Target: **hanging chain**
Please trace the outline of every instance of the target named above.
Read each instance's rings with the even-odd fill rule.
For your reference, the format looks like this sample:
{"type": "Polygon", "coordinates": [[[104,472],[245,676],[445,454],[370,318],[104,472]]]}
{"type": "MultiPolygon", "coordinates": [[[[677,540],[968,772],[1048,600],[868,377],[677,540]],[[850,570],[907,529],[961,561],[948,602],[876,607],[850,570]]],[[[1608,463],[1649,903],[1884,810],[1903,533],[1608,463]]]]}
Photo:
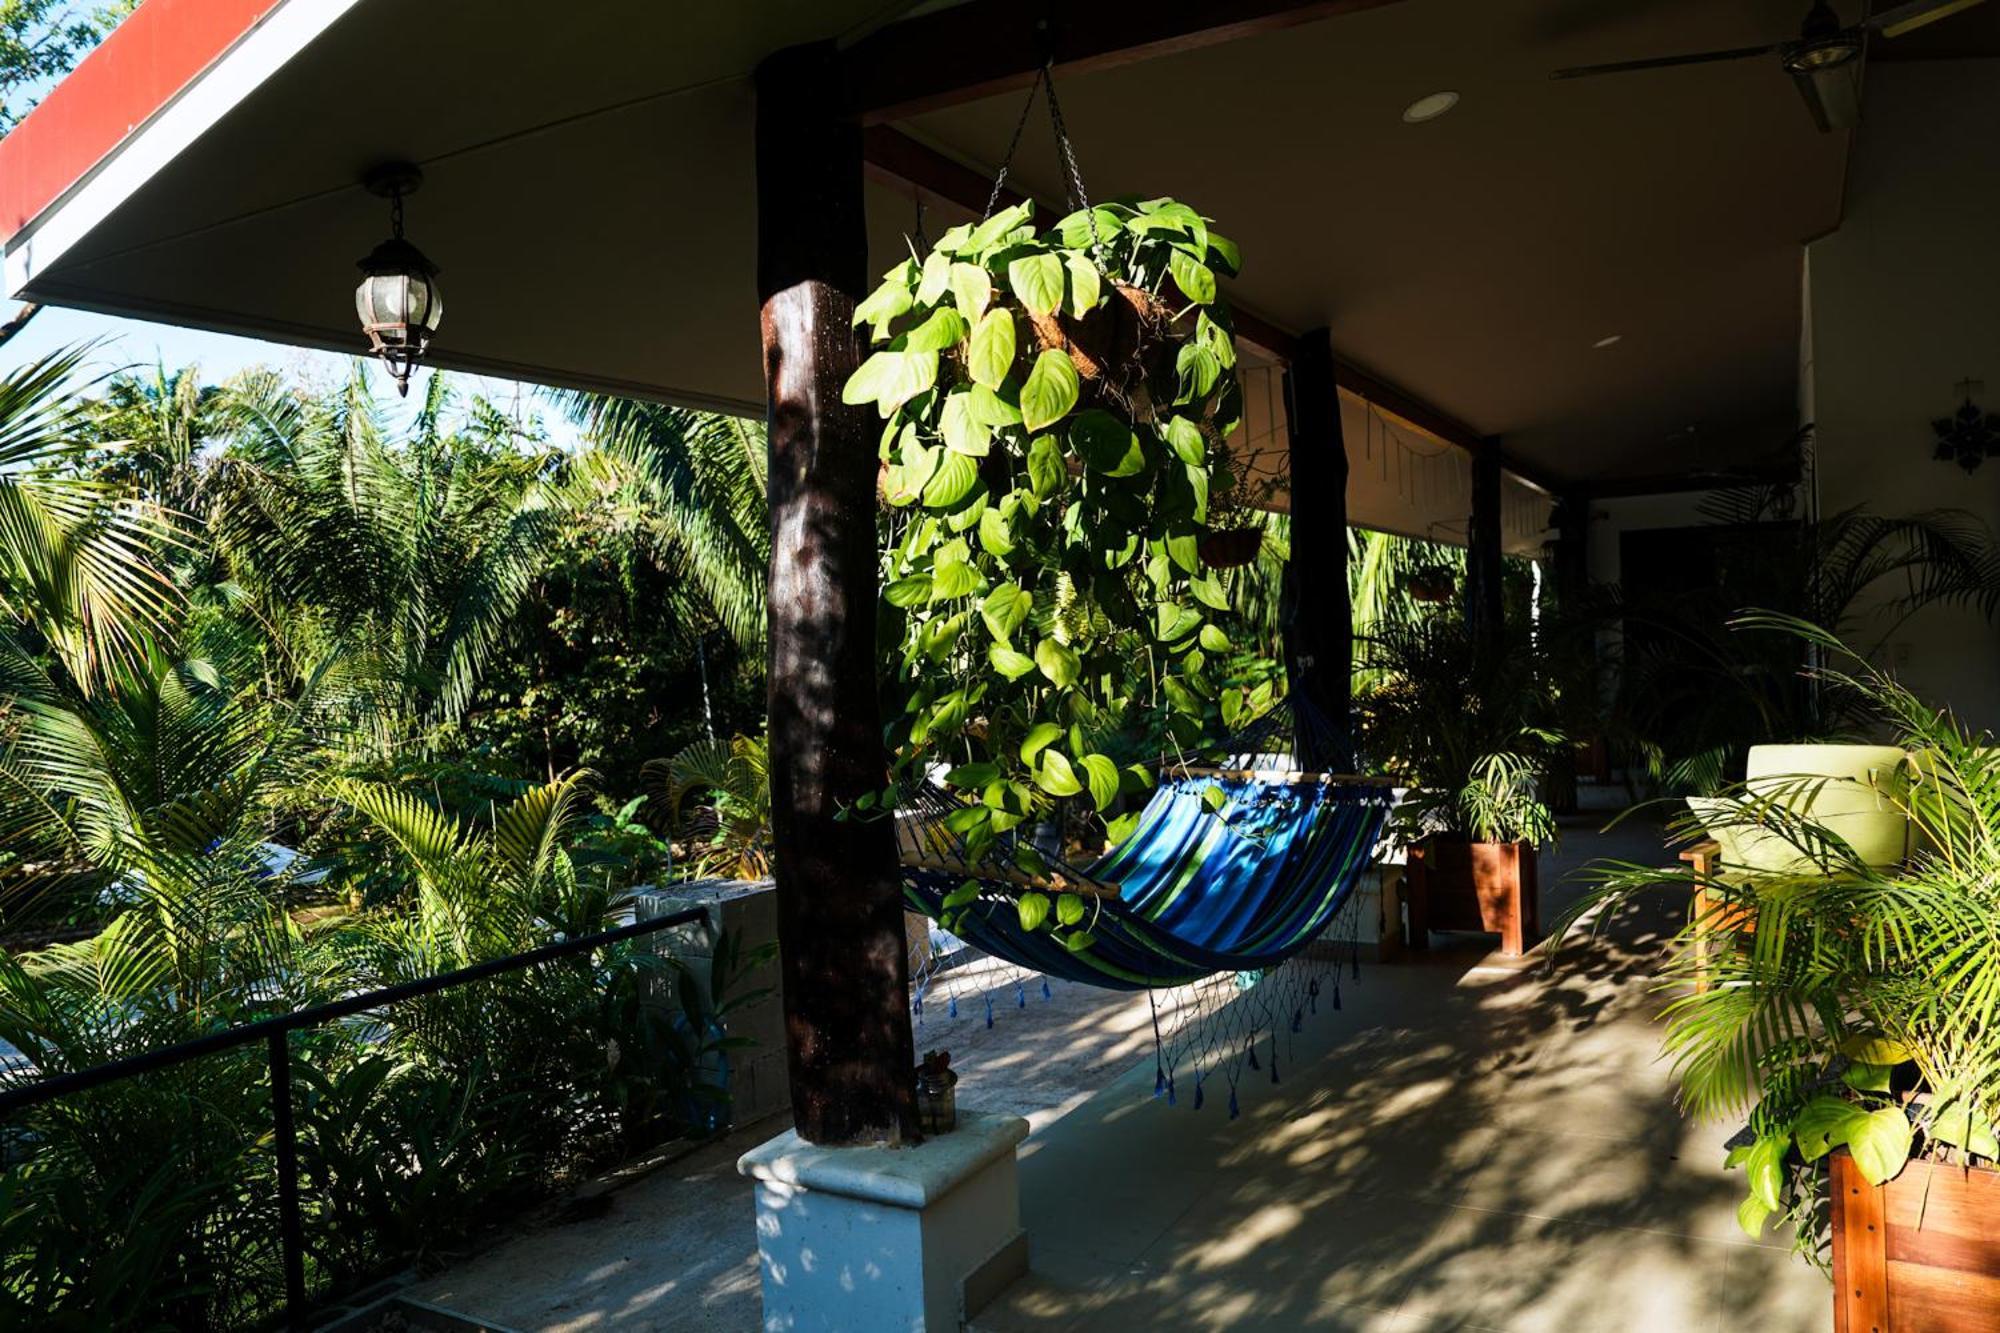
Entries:
{"type": "Polygon", "coordinates": [[[1047,72],[1047,66],[1038,72],[1024,102],[1005,154],[1001,162],[982,216],[982,220],[991,216],[997,207],[1009,171],[1033,107],[1036,95],[1047,72]]]}
{"type": "Polygon", "coordinates": [[[395,238],[400,239],[404,237],[404,203],[402,190],[398,188],[391,192],[391,211],[392,233],[395,238]]]}
{"type": "Polygon", "coordinates": [[[1064,175],[1065,203],[1068,208],[1084,211],[1091,237],[1091,252],[1101,249],[1101,236],[1082,179],[1073,144],[1067,131],[1053,81],[1054,56],[1050,54],[1038,70],[1023,105],[994,181],[982,218],[991,217],[997,206],[1038,93],[1045,90],[1054,138],[1064,175]]]}

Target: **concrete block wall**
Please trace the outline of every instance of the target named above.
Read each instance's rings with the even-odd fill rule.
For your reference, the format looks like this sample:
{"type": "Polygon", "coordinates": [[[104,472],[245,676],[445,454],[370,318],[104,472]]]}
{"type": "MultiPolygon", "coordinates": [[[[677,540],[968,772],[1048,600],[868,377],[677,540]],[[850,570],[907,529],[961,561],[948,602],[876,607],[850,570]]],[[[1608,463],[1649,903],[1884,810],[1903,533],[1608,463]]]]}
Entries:
{"type": "MultiPolygon", "coordinates": [[[[660,951],[671,955],[690,968],[713,1000],[716,942],[724,930],[734,936],[738,959],[776,940],[776,903],[772,881],[705,880],[641,890],[635,896],[638,919],[652,919],[696,906],[704,911],[703,920],[661,931],[650,937],[660,951]]],[[[711,1057],[711,1074],[720,1076],[732,1094],[727,1114],[731,1126],[742,1126],[790,1109],[780,972],[774,957],[737,975],[727,993],[735,997],[762,990],[760,997],[734,1009],[726,1016],[727,1036],[748,1039],[753,1045],[711,1057]]]]}

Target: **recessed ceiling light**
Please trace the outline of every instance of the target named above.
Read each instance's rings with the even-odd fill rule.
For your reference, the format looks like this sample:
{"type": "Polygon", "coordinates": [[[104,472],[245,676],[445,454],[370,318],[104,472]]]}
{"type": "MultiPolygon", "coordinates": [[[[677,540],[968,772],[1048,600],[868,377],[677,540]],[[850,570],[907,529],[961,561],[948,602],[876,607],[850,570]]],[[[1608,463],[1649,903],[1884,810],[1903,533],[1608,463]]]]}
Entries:
{"type": "Polygon", "coordinates": [[[1456,106],[1461,98],[1456,91],[1445,90],[1433,93],[1418,99],[1407,106],[1402,113],[1403,122],[1413,124],[1424,123],[1440,117],[1456,106]]]}
{"type": "Polygon", "coordinates": [[[1608,348],[1622,341],[1622,334],[1613,334],[1599,339],[1592,344],[1593,349],[1603,349],[1608,348]]]}

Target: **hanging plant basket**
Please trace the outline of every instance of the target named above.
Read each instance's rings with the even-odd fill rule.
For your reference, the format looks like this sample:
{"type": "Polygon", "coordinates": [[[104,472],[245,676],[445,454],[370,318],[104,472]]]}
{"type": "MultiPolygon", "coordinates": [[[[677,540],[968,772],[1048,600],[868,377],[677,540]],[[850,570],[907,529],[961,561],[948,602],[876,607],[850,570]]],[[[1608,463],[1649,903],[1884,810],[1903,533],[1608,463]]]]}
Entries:
{"type": "Polygon", "coordinates": [[[1404,576],[1402,583],[1404,590],[1412,600],[1421,603],[1434,604],[1448,602],[1455,594],[1457,583],[1456,576],[1449,568],[1440,566],[1431,568],[1415,570],[1404,576]]]}
{"type": "Polygon", "coordinates": [[[1260,528],[1231,528],[1227,529],[1211,529],[1200,538],[1198,550],[1203,563],[1215,568],[1234,568],[1251,564],[1257,559],[1261,551],[1264,533],[1260,528]]]}

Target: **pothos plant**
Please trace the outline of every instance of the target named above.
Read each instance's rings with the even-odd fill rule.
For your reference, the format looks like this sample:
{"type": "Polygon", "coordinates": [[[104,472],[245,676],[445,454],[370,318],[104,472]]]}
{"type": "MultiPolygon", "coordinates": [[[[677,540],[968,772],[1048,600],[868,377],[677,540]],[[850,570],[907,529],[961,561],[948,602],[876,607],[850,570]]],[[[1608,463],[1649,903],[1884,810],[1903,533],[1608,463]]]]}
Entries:
{"type": "MultiPolygon", "coordinates": [[[[1084,806],[1119,840],[1137,817],[1117,814],[1122,798],[1151,786],[1144,760],[1250,708],[1247,692],[1219,686],[1213,664],[1232,647],[1218,616],[1229,609],[1220,581],[1198,551],[1243,406],[1229,319],[1217,296],[1217,275],[1237,272],[1239,252],[1190,206],[1164,198],[1081,209],[1040,232],[1026,202],[943,234],[927,254],[900,262],[855,312],[874,349],[845,385],[844,401],[878,408],[887,521],[880,621],[893,786],[860,804],[880,811],[934,771],[966,798],[947,822],[976,862],[1002,853],[1039,882],[1051,869],[1029,838],[1005,836],[1050,816],[1054,802],[1084,806]]],[[[1028,892],[1015,897],[1024,927],[1053,929],[1077,949],[1090,944],[1082,896],[1028,892]]],[[[946,900],[948,918],[981,890],[972,880],[946,900]]]]}

